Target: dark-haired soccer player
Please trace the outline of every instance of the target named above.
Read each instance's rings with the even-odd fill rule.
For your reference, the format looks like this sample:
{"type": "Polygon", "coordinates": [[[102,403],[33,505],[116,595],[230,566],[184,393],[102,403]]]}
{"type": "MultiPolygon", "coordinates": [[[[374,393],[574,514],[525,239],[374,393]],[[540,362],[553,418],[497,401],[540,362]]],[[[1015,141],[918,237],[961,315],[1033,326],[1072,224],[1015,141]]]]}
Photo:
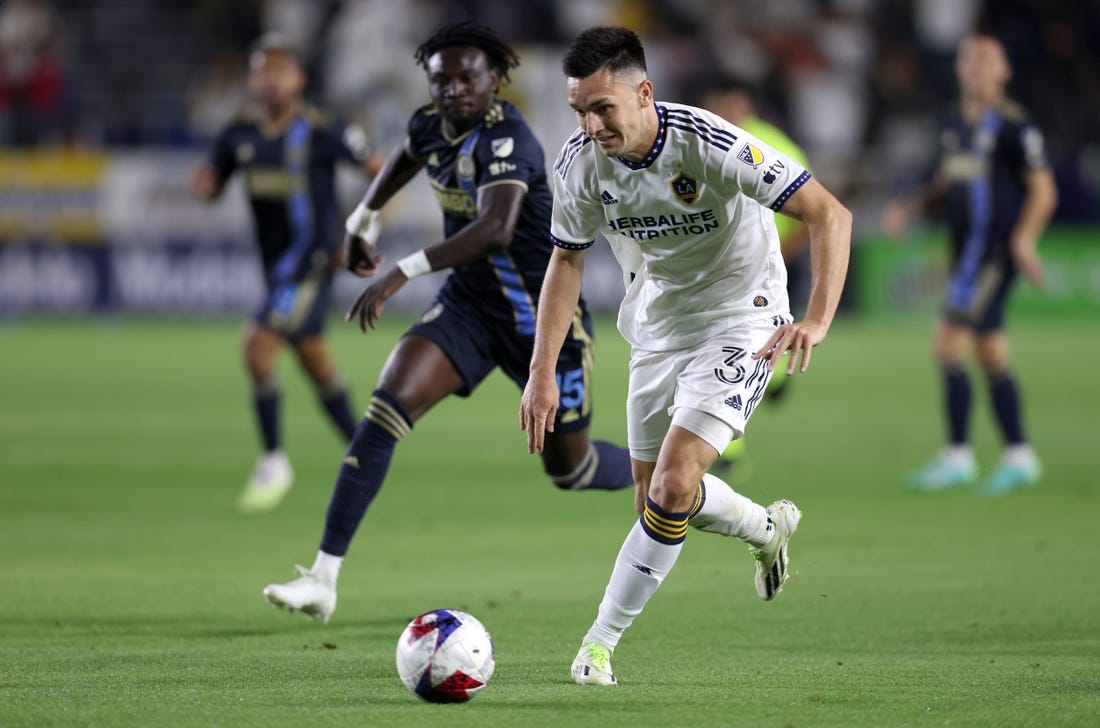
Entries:
{"type": "Polygon", "coordinates": [[[953,263],[941,319],[932,346],[943,376],[948,428],[948,444],[929,465],[909,475],[910,487],[931,491],[968,484],[977,477],[977,465],[968,441],[972,389],[964,360],[973,351],[987,380],[991,402],[1006,447],[999,464],[981,486],[981,493],[995,496],[1038,481],[1042,468],[1024,433],[1019,390],[1010,367],[1008,341],[1003,329],[1006,304],[1018,270],[1038,288],[1044,283],[1036,243],[1056,207],[1057,191],[1046,157],[1042,134],[1023,110],[1004,96],[1011,71],[1003,46],[992,36],[974,35],[961,42],[955,67],[961,96],[959,107],[949,118],[941,134],[940,163],[934,179],[919,196],[887,206],[883,226],[890,235],[901,236],[909,215],[942,198],[953,247],[953,263]]]}
{"type": "Polygon", "coordinates": [[[790,500],[778,500],[766,508],[741,495],[707,470],[732,439],[741,437],[780,357],[791,349],[787,374],[808,369],[812,348],[824,340],[834,315],[847,269],[852,215],[799,164],[707,110],[655,100],[640,39],[627,28],[597,27],[579,34],[563,58],[568,101],[581,128],[567,140],[554,166],[553,253],[542,292],[531,373],[522,401],[521,415],[531,453],[540,451],[558,399],[552,365],[569,326],[569,313],[578,298],[585,251],[601,232],[609,240],[630,284],[620,309],[618,327],[631,346],[627,415],[628,440],[636,485],[635,504],[641,515],[620,549],[595,622],[586,634],[570,671],[580,685],[616,685],[609,660],[621,637],[674,566],[690,526],[747,541],[756,556],[755,587],[762,600],[774,599],[788,577],[787,546],[802,514],[790,500]],[[792,325],[773,210],[795,215],[808,224],[813,268],[812,290],[805,319],[792,325]]]}
{"type": "MultiPolygon", "coordinates": [[[[497,366],[521,388],[526,382],[534,343],[536,306],[552,247],[550,239],[551,196],[541,147],[515,107],[496,96],[519,57],[488,28],[470,23],[446,25],[416,50],[416,61],[426,70],[431,103],[412,115],[404,148],[396,149],[348,222],[348,265],[368,275],[378,262],[372,251],[377,211],[420,170],[426,168],[444,215],[445,240],[405,258],[366,289],[348,314],[358,315],[361,328],[374,327],[385,302],[411,278],[436,270],[453,269],[435,300],[391,353],[339,472],[314,566],[289,583],[268,585],[263,594],[269,603],[327,621],[335,608],[337,574],[358,525],[383,482],[395,445],[430,408],[449,395],[467,396],[497,366]]],[[[591,324],[583,300],[573,298],[564,346],[550,369],[560,389],[554,431],[542,453],[543,468],[554,485],[565,490],[626,488],[633,483],[627,451],[608,442],[590,442],[592,337],[591,324]]]]}
{"type": "Polygon", "coordinates": [[[374,171],[379,163],[368,156],[364,133],[356,127],[343,126],[302,99],[307,79],[292,45],[273,34],[258,41],[250,57],[248,85],[256,105],[231,123],[216,140],[209,161],[196,169],[192,181],[193,194],[204,199],[216,198],[233,172],[244,170],[268,292],[244,335],[243,355],[254,389],[254,403],[263,449],[237,505],[244,511],[264,511],[275,507],[293,484],[293,471],[282,447],[280,427],[280,390],[275,371],[276,356],[285,341],[292,347],[302,368],[312,381],[327,415],[346,439],[350,439],[356,426],[346,388],[330,355],[323,335],[325,311],[329,303],[333,253],[340,243],[339,212],[335,186],[335,166],[342,161],[374,171]]]}

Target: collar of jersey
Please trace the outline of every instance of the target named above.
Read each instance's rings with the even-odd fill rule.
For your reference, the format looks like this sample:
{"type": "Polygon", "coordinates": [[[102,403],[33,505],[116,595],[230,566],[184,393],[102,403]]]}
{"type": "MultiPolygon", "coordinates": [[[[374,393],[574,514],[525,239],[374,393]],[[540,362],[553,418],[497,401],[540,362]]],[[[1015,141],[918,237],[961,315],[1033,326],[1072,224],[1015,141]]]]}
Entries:
{"type": "Polygon", "coordinates": [[[666,108],[660,104],[655,104],[659,125],[655,141],[646,155],[640,162],[634,162],[621,156],[616,157],[618,160],[630,169],[635,170],[646,168],[654,162],[662,150],[667,136],[666,115],[666,108]]]}

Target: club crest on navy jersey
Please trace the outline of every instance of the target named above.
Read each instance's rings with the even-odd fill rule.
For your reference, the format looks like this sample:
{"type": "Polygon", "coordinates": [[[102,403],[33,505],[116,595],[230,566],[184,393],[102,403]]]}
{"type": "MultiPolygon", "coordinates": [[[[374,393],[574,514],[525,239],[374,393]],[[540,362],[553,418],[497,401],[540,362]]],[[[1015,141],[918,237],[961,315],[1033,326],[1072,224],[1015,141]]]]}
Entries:
{"type": "Polygon", "coordinates": [[[697,180],[686,175],[681,172],[677,177],[670,181],[670,185],[675,195],[684,203],[688,205],[693,205],[699,196],[699,189],[697,180]]]}
{"type": "Polygon", "coordinates": [[[504,138],[493,139],[490,145],[493,156],[502,158],[507,157],[513,152],[514,146],[514,141],[512,137],[502,137],[504,138]]]}

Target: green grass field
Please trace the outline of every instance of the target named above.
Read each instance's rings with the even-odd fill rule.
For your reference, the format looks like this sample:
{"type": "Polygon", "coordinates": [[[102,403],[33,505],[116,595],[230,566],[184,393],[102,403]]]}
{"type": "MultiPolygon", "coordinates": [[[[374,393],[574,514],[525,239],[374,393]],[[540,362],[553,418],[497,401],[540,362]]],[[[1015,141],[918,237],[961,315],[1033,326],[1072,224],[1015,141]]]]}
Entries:
{"type": "MultiPolygon", "coordinates": [[[[615,689],[582,689],[569,682],[568,664],[592,619],[616,552],[634,518],[627,493],[559,493],[543,477],[517,426],[518,391],[496,375],[468,401],[446,401],[400,445],[388,482],[368,515],[342,572],[339,609],[328,626],[271,610],[259,595],[265,583],[289,579],[294,562],[311,564],[342,449],[288,358],[280,363],[286,392],[286,440],[299,482],[280,510],[260,518],[237,515],[232,505],[255,456],[246,382],[237,362],[238,328],[231,323],[42,323],[0,327],[0,725],[715,726],[1094,726],[1100,724],[1100,493],[1096,480],[1100,380],[1087,372],[1100,355],[1094,323],[1024,323],[1014,329],[1017,368],[1026,396],[1026,418],[1047,469],[1042,486],[992,501],[966,491],[929,495],[906,492],[902,476],[940,446],[939,389],[927,350],[927,324],[838,324],[786,401],[757,411],[749,439],[753,478],[739,489],[761,503],[791,496],[806,514],[791,549],[794,576],[777,602],[765,604],[754,595],[748,547],[710,534],[691,533],[679,564],[618,648],[614,664],[623,684],[615,689]],[[398,682],[393,656],[396,639],[412,615],[442,605],[471,611],[496,639],[497,672],[485,693],[468,705],[435,706],[419,702],[398,682]]],[[[347,326],[333,326],[333,346],[362,407],[404,322],[390,320],[366,339],[347,326]]],[[[606,321],[597,358],[595,435],[623,441],[626,348],[606,321]]],[[[985,468],[999,449],[980,382],[976,381],[975,443],[985,468]]]]}

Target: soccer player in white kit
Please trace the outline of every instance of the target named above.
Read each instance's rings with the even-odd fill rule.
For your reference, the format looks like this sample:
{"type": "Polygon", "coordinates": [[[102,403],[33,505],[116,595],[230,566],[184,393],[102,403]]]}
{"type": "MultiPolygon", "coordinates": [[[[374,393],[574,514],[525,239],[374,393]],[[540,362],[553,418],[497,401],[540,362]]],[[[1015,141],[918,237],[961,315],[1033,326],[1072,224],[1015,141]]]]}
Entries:
{"type": "Polygon", "coordinates": [[[675,563],[689,526],[747,541],[756,556],[755,585],[761,599],[772,600],[787,579],[787,544],[802,515],[791,501],[779,500],[766,508],[738,494],[707,470],[732,439],[740,437],[782,353],[792,351],[786,374],[808,369],[812,348],[824,339],[835,312],[847,270],[852,214],[798,164],[712,113],[694,107],[655,101],[640,39],[626,28],[596,27],[579,34],[563,58],[568,99],[581,127],[562,148],[552,173],[555,197],[551,232],[555,245],[540,300],[530,378],[523,394],[520,416],[530,452],[540,452],[559,400],[553,368],[580,292],[584,252],[601,232],[611,242],[628,286],[617,325],[632,348],[627,409],[629,446],[636,487],[635,504],[641,516],[628,535],[618,555],[595,622],[585,636],[572,669],[573,680],[582,685],[615,685],[610,658],[621,637],[675,563]],[[805,320],[791,324],[774,210],[800,218],[809,226],[813,282],[805,320]]]}

